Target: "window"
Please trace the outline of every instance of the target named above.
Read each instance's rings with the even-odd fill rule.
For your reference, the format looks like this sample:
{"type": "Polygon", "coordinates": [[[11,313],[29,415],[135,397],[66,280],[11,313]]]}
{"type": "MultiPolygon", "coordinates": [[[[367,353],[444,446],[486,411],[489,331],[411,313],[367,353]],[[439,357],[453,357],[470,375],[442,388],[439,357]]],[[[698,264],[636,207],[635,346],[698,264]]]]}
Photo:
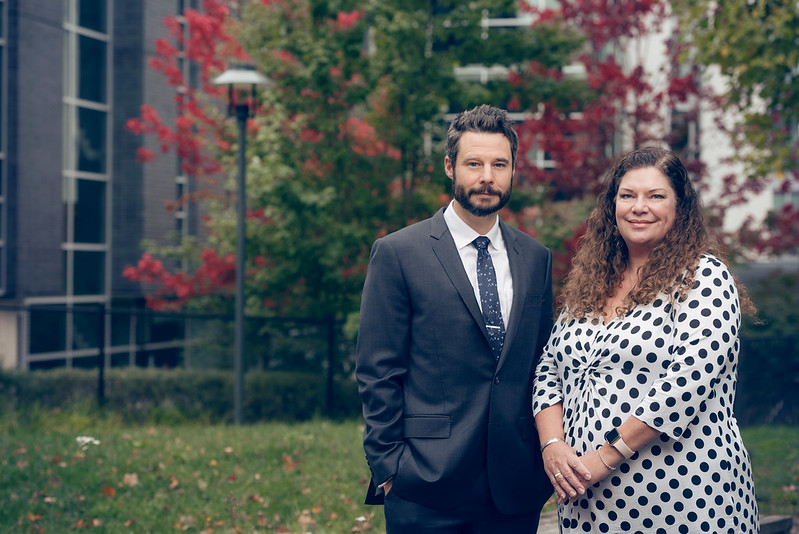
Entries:
{"type": "Polygon", "coordinates": [[[77,196],[74,202],[75,209],[74,222],[74,242],[79,243],[91,243],[100,244],[105,242],[105,231],[106,183],[102,181],[77,179],[77,196]]]}
{"type": "Polygon", "coordinates": [[[78,108],[77,134],[75,138],[75,143],[77,166],[77,170],[82,171],[101,174],[106,172],[106,130],[107,112],[86,108],[78,108]]]}
{"type": "Polygon", "coordinates": [[[106,57],[107,43],[91,37],[80,35],[78,39],[78,50],[77,65],[79,69],[78,78],[78,96],[81,99],[105,104],[107,91],[106,74],[106,57]]]}
{"type": "Polygon", "coordinates": [[[110,4],[109,0],[65,0],[64,40],[64,145],[63,163],[64,210],[66,221],[63,247],[66,270],[66,299],[70,304],[73,297],[96,297],[100,302],[105,298],[109,241],[110,175],[109,97],[110,91],[110,4]]]}
{"type": "MultiPolygon", "coordinates": [[[[107,32],[107,0],[79,0],[76,6],[77,10],[77,14],[76,19],[79,26],[83,27],[103,33],[107,32]]],[[[66,0],[70,3],[74,3],[74,1],[66,0]]]]}
{"type": "Polygon", "coordinates": [[[65,224],[61,247],[63,264],[62,293],[57,296],[33,296],[26,299],[33,304],[29,316],[27,333],[28,349],[27,360],[22,363],[31,369],[96,365],[101,324],[98,308],[106,302],[109,282],[110,210],[111,179],[110,172],[111,152],[110,123],[111,67],[111,0],[64,0],[63,38],[62,197],[65,224]]]}
{"type": "Polygon", "coordinates": [[[29,349],[30,354],[61,351],[65,350],[66,336],[66,311],[60,311],[49,309],[43,309],[37,310],[35,307],[30,310],[29,349]]]}
{"type": "Polygon", "coordinates": [[[74,261],[73,274],[73,295],[103,295],[105,287],[105,251],[93,251],[77,250],[73,252],[74,261]]]}
{"type": "Polygon", "coordinates": [[[0,0],[0,295],[5,294],[6,286],[7,253],[6,246],[6,220],[7,212],[5,208],[6,192],[6,140],[5,124],[7,101],[7,93],[5,83],[7,79],[6,69],[7,65],[6,56],[7,52],[6,41],[7,30],[6,30],[8,2],[0,0]]]}
{"type": "MultiPolygon", "coordinates": [[[[175,192],[175,207],[173,214],[175,221],[175,237],[177,241],[182,242],[184,238],[191,234],[191,227],[192,205],[189,199],[192,181],[192,177],[186,174],[184,168],[184,160],[178,155],[176,159],[175,192]]],[[[177,19],[180,23],[181,33],[183,37],[176,45],[178,49],[178,67],[182,73],[183,83],[178,89],[178,93],[186,93],[189,89],[197,86],[196,73],[192,66],[192,62],[186,58],[185,45],[189,38],[188,33],[188,26],[184,15],[185,9],[197,9],[197,0],[178,0],[177,7],[177,19]]]]}
{"type": "Polygon", "coordinates": [[[799,190],[793,190],[795,191],[779,192],[775,192],[774,197],[774,209],[778,211],[782,210],[786,206],[791,206],[795,209],[799,209],[799,190]]]}

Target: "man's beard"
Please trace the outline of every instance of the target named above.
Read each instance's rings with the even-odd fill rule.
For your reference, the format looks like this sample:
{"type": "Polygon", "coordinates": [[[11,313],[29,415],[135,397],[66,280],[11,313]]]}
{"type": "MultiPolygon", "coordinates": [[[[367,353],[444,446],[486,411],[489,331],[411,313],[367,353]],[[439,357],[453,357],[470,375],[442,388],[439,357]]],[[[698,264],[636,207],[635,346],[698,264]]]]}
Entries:
{"type": "Polygon", "coordinates": [[[512,192],[512,178],[508,189],[504,194],[499,190],[494,188],[489,185],[467,191],[465,187],[459,183],[453,169],[453,176],[452,185],[454,198],[462,207],[475,216],[482,217],[489,215],[498,211],[507,204],[512,192]],[[484,207],[475,204],[471,202],[471,195],[476,194],[490,194],[499,196],[499,201],[495,205],[484,207]]]}

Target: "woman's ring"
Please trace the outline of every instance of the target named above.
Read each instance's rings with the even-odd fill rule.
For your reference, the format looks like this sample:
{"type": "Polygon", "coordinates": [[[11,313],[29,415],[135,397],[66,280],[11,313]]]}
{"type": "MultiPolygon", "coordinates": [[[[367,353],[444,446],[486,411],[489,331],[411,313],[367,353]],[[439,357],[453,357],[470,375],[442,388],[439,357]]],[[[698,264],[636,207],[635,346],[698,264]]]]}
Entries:
{"type": "Polygon", "coordinates": [[[554,474],[554,478],[557,479],[559,477],[563,476],[562,473],[559,472],[554,474]]]}

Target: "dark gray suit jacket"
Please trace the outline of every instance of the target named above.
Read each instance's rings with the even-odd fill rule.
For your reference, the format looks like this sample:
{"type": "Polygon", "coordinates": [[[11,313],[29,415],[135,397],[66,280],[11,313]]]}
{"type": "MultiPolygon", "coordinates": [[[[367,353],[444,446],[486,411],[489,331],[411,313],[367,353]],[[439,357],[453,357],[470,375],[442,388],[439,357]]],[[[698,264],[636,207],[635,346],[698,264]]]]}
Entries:
{"type": "Polygon", "coordinates": [[[486,480],[495,505],[503,513],[514,514],[540,510],[553,491],[544,471],[531,408],[531,392],[535,366],[552,327],[551,252],[531,237],[500,221],[513,281],[514,297],[503,350],[498,363],[492,355],[482,314],[441,210],[434,216],[375,241],[362,296],[356,372],[365,420],[364,447],[372,475],[367,503],[382,503],[382,491],[373,487],[394,476],[392,491],[404,498],[432,508],[446,509],[461,505],[472,490],[486,480]]]}

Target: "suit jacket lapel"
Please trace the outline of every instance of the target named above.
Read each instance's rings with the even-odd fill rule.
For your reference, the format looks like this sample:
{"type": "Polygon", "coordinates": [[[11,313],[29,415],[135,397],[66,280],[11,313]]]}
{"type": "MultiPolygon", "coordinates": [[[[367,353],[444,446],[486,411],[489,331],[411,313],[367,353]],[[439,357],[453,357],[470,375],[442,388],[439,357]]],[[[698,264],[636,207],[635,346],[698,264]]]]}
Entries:
{"type": "Polygon", "coordinates": [[[527,291],[527,278],[522,271],[524,267],[520,252],[518,248],[515,234],[511,232],[509,227],[500,218],[500,226],[505,244],[509,262],[509,266],[513,283],[513,301],[510,316],[507,320],[505,339],[502,353],[498,365],[501,366],[509,348],[512,346],[514,336],[516,335],[524,306],[523,298],[527,291]]]}
{"type": "Polygon", "coordinates": [[[482,330],[484,335],[488,340],[488,334],[481,311],[475,297],[474,290],[467,276],[459,254],[443,216],[444,207],[430,219],[430,236],[433,242],[432,247],[442,266],[477,324],[482,330]]]}

